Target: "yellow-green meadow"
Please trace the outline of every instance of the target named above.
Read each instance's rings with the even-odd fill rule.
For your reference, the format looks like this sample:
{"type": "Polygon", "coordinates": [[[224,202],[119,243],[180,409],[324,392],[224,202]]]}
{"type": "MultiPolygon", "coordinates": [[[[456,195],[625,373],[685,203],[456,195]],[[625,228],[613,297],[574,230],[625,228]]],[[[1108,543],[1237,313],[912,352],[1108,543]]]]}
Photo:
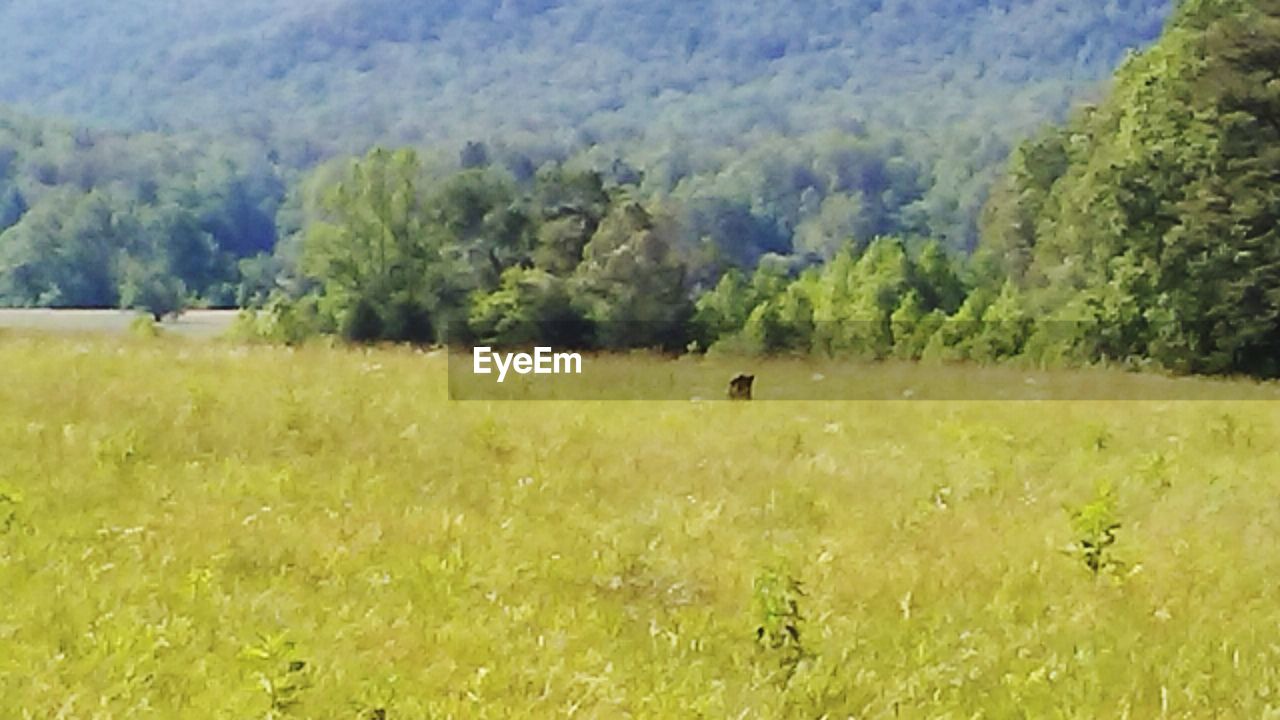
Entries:
{"type": "MultiPolygon", "coordinates": [[[[1280,409],[1262,401],[930,402],[459,402],[448,400],[446,355],[401,349],[284,348],[159,340],[3,335],[0,352],[0,718],[1127,718],[1280,717],[1280,409]]],[[[788,360],[749,363],[767,399],[770,377],[813,377],[788,360]]],[[[610,376],[653,375],[654,356],[605,358],[610,376]]],[[[1089,383],[1113,383],[1118,397],[1150,376],[1093,370],[1089,383]]],[[[1216,397],[1223,383],[1182,379],[1189,396],[1216,397]]],[[[1274,388],[1237,385],[1240,395],[1270,396],[1274,388]]]]}

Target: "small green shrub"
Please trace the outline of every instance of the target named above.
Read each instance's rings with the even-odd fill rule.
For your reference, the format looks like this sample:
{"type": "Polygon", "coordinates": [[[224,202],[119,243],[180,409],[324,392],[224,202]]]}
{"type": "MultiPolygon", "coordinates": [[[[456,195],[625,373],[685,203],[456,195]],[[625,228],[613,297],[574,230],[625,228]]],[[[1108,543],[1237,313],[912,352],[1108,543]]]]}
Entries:
{"type": "Polygon", "coordinates": [[[0,534],[6,533],[13,529],[18,521],[18,510],[24,500],[22,494],[15,490],[0,486],[0,534]]]}
{"type": "Polygon", "coordinates": [[[163,335],[163,331],[158,320],[150,315],[144,314],[140,314],[130,322],[129,330],[130,334],[138,338],[151,339],[157,338],[163,335]]]}
{"type": "Polygon", "coordinates": [[[776,660],[782,685],[789,683],[800,664],[809,654],[803,645],[802,628],[805,619],[802,613],[800,604],[805,595],[800,581],[785,572],[769,569],[758,575],[753,585],[754,601],[757,620],[756,641],[759,649],[763,655],[776,660]]]}
{"type": "Polygon", "coordinates": [[[244,342],[263,342],[297,346],[333,329],[323,313],[315,296],[293,299],[277,294],[261,309],[245,309],[240,312],[228,333],[230,338],[244,342]]]}
{"type": "Polygon", "coordinates": [[[297,658],[296,643],[289,639],[287,632],[261,635],[257,643],[243,649],[241,656],[255,666],[254,676],[259,686],[267,696],[268,710],[263,717],[267,720],[289,717],[300,701],[300,696],[310,685],[307,661],[297,658]]]}
{"type": "Polygon", "coordinates": [[[1114,492],[1109,483],[1100,483],[1092,500],[1071,513],[1071,523],[1075,539],[1069,552],[1079,558],[1095,577],[1106,572],[1118,572],[1124,565],[1114,557],[1114,546],[1117,540],[1116,533],[1122,526],[1117,519],[1117,506],[1114,492]]]}
{"type": "Polygon", "coordinates": [[[1149,485],[1160,490],[1167,490],[1172,487],[1172,481],[1170,477],[1173,465],[1167,454],[1157,451],[1145,455],[1138,469],[1138,476],[1149,485]]]}

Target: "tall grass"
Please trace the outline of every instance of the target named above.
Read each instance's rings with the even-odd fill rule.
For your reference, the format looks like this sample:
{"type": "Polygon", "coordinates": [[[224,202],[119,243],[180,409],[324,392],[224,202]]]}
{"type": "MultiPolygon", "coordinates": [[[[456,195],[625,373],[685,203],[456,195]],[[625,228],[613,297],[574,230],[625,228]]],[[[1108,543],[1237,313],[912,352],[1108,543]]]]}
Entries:
{"type": "Polygon", "coordinates": [[[1267,717],[1280,715],[1280,502],[1280,411],[1268,403],[605,403],[452,403],[446,399],[445,358],[404,350],[286,349],[123,339],[42,339],[5,336],[0,354],[0,718],[296,718],[1267,717]],[[1117,570],[1095,574],[1080,559],[1076,521],[1105,482],[1118,529],[1107,551],[1117,570]]]}

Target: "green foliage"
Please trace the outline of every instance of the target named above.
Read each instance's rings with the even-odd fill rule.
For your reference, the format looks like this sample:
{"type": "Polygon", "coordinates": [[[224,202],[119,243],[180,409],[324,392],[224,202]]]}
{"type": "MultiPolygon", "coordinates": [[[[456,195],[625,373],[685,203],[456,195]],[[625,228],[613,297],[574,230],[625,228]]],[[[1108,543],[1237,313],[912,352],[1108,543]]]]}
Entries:
{"type": "Polygon", "coordinates": [[[691,310],[686,266],[677,249],[673,219],[629,199],[624,188],[607,193],[599,174],[548,166],[523,188],[493,169],[464,170],[430,182],[415,152],[376,150],[345,173],[316,188],[304,208],[303,268],[320,287],[320,307],[333,314],[332,324],[353,342],[384,340],[427,342],[441,339],[511,344],[542,342],[581,347],[682,347],[691,310]]]}
{"type": "Polygon", "coordinates": [[[117,215],[112,207],[124,201],[106,192],[79,193],[65,189],[45,197],[47,201],[28,212],[21,221],[0,235],[3,272],[0,276],[0,290],[8,304],[60,307],[98,306],[113,307],[119,303],[118,277],[125,248],[134,236],[136,227],[128,216],[117,215]]]}
{"type": "Polygon", "coordinates": [[[303,268],[324,282],[326,294],[341,303],[354,303],[363,298],[374,300],[414,283],[424,284],[428,270],[428,261],[434,259],[428,238],[422,231],[425,213],[417,185],[420,171],[416,154],[407,150],[393,153],[377,148],[365,159],[352,164],[347,177],[327,188],[319,198],[317,212],[322,217],[307,229],[303,268]]]}
{"type": "Polygon", "coordinates": [[[567,281],[542,270],[515,267],[504,272],[500,288],[491,294],[477,294],[469,320],[470,329],[478,343],[497,346],[531,346],[538,343],[546,343],[555,347],[587,347],[592,341],[593,335],[590,324],[576,306],[567,281]]]}
{"type": "Polygon", "coordinates": [[[246,646],[240,654],[254,669],[254,676],[258,686],[265,695],[268,707],[262,720],[276,720],[295,716],[294,711],[300,703],[301,696],[311,685],[309,664],[298,656],[295,642],[291,640],[286,632],[260,635],[259,642],[246,646]]]}
{"type": "Polygon", "coordinates": [[[776,256],[765,256],[748,282],[738,270],[729,270],[714,290],[699,296],[692,321],[701,348],[753,354],[800,350],[807,351],[813,331],[811,301],[807,284],[793,280],[785,260],[776,256]]]}
{"type": "Polygon", "coordinates": [[[981,362],[991,362],[1012,358],[1021,354],[1033,328],[1033,320],[1028,311],[1026,300],[1012,282],[1006,282],[999,294],[984,310],[972,337],[968,339],[965,353],[969,359],[981,362]]]}
{"type": "Polygon", "coordinates": [[[770,354],[792,351],[807,352],[812,346],[815,334],[814,310],[811,285],[801,281],[789,285],[778,294],[756,306],[743,329],[742,337],[752,352],[770,354]]]}
{"type": "Polygon", "coordinates": [[[321,191],[314,213],[319,217],[306,228],[302,262],[305,270],[322,284],[326,305],[345,338],[359,343],[382,339],[413,342],[434,342],[438,335],[434,320],[455,310],[452,300],[466,283],[453,269],[465,267],[446,243],[444,232],[469,232],[475,211],[467,209],[477,201],[462,188],[448,187],[447,194],[458,201],[439,208],[430,208],[419,188],[421,169],[416,153],[405,149],[392,153],[376,148],[363,160],[352,164],[345,177],[321,191]],[[433,226],[433,216],[444,217],[433,226]]]}
{"type": "Polygon", "coordinates": [[[236,306],[242,308],[256,308],[264,306],[274,293],[281,288],[280,283],[286,272],[285,265],[279,258],[265,253],[239,260],[238,267],[240,281],[236,298],[236,306]]]}
{"type": "Polygon", "coordinates": [[[129,333],[135,337],[149,339],[157,338],[162,336],[163,332],[160,322],[152,315],[148,313],[136,316],[130,323],[129,328],[129,333]]]}
{"type": "Polygon", "coordinates": [[[145,266],[135,261],[130,261],[125,264],[120,291],[120,301],[121,307],[147,312],[157,323],[169,316],[176,316],[186,309],[187,302],[185,285],[180,278],[158,268],[145,266]]]}
{"type": "Polygon", "coordinates": [[[340,321],[340,331],[342,336],[349,341],[360,343],[371,343],[384,337],[384,327],[382,311],[371,299],[364,297],[357,297],[351,305],[347,307],[340,321]]]}
{"type": "Polygon", "coordinates": [[[1100,106],[1082,111],[1066,127],[1027,144],[1015,154],[1008,175],[989,205],[979,263],[990,284],[1007,278],[1027,291],[1027,307],[1056,320],[1032,342],[1039,354],[1087,361],[1146,359],[1178,372],[1243,372],[1266,377],[1280,375],[1280,273],[1280,199],[1271,180],[1280,170],[1280,98],[1274,90],[1280,66],[1280,4],[1214,0],[1186,4],[1158,44],[1122,67],[1110,97],[1100,106]]]}
{"type": "Polygon", "coordinates": [[[23,495],[18,491],[6,486],[0,485],[0,536],[15,529],[19,522],[19,511],[23,503],[23,495]]]}
{"type": "Polygon", "coordinates": [[[913,289],[919,296],[919,300],[923,307],[946,314],[955,313],[963,303],[968,293],[968,289],[958,270],[957,258],[948,252],[938,240],[930,240],[924,244],[914,259],[912,271],[912,281],[913,289]]]}
{"type": "MultiPolygon", "coordinates": [[[[43,35],[72,36],[106,22],[135,28],[135,43],[67,58],[67,72],[6,76],[34,56],[84,43],[38,43],[40,50],[0,47],[0,93],[40,109],[142,130],[164,127],[170,135],[117,135],[6,119],[0,136],[0,232],[0,305],[113,306],[120,303],[124,269],[135,261],[181,281],[192,301],[207,306],[260,306],[279,290],[296,299],[322,278],[328,325],[341,326],[360,302],[378,308],[366,334],[401,340],[468,339],[472,296],[497,291],[507,269],[534,267],[574,281],[570,292],[603,332],[605,347],[696,339],[702,348],[742,327],[759,301],[720,328],[686,323],[690,288],[712,287],[729,267],[749,271],[767,254],[784,255],[792,269],[833,258],[849,243],[860,257],[873,237],[929,235],[950,253],[974,243],[977,208],[1012,138],[1058,114],[1072,95],[1109,69],[1127,48],[1153,37],[1167,9],[1164,0],[1136,0],[1064,10],[1047,0],[1004,9],[966,0],[940,11],[917,0],[884,3],[860,0],[844,8],[759,1],[749,11],[718,0],[714,9],[656,5],[623,11],[578,3],[464,3],[451,8],[339,1],[328,9],[195,3],[180,17],[158,21],[145,2],[109,17],[94,12],[63,23],[56,3],[17,2],[0,13],[27,29],[18,45],[43,35]],[[620,186],[663,226],[661,243],[680,273],[641,273],[647,286],[625,293],[586,251],[624,200],[611,194],[620,186]],[[585,67],[610,90],[568,96],[534,79],[585,67]],[[376,152],[350,168],[322,161],[379,143],[436,147],[420,156],[376,152]],[[624,318],[653,328],[631,343],[607,328],[624,318]],[[210,142],[206,132],[241,138],[232,146],[210,142]],[[285,201],[285,183],[314,168],[285,201]],[[166,67],[143,78],[131,68],[166,67]]],[[[862,295],[845,314],[867,324],[846,338],[818,336],[823,347],[879,358],[892,350],[884,307],[862,295]]],[[[962,304],[962,285],[939,276],[912,282],[929,311],[953,312],[962,304]]],[[[799,322],[823,295],[795,294],[782,312],[799,322]]],[[[1023,162],[1039,183],[1053,154],[1049,145],[1023,162]]],[[[804,328],[768,345],[807,343],[804,328]]],[[[1034,215],[1044,203],[1033,197],[1018,217],[1034,215]]],[[[925,252],[919,270],[940,270],[925,252]]]]}
{"type": "Polygon", "coordinates": [[[1037,223],[1055,183],[1067,172],[1070,132],[1056,128],[1041,132],[1040,136],[1025,142],[1014,150],[1003,179],[994,186],[982,219],[981,245],[974,260],[983,280],[990,283],[1006,278],[1022,279],[1027,274],[1035,251],[1037,223]]]}
{"type": "Polygon", "coordinates": [[[560,277],[569,276],[582,260],[584,250],[609,210],[612,200],[606,191],[601,174],[594,172],[572,172],[557,164],[544,166],[538,173],[529,203],[537,208],[541,222],[536,231],[536,244],[532,258],[535,266],[560,277]]]}
{"type": "MultiPolygon", "coordinates": [[[[85,14],[69,0],[16,0],[0,6],[0,25],[24,30],[0,48],[0,97],[36,112],[112,128],[189,134],[203,145],[209,137],[240,137],[268,164],[289,174],[377,145],[435,147],[452,167],[508,170],[522,182],[549,160],[576,159],[618,181],[690,201],[692,240],[710,239],[732,265],[747,266],[765,252],[799,252],[829,258],[851,237],[922,233],[939,237],[952,252],[971,249],[979,210],[995,169],[1017,137],[1061,116],[1073,98],[1090,91],[1131,49],[1153,40],[1171,6],[1170,0],[1133,0],[1065,6],[1053,0],[1030,0],[1016,4],[961,0],[942,7],[925,0],[856,0],[836,6],[807,0],[716,0],[696,6],[670,0],[623,8],[576,0],[405,4],[396,0],[334,0],[305,8],[284,0],[192,0],[173,18],[157,0],[85,14]],[[546,78],[576,78],[590,74],[589,92],[576,82],[544,83],[546,78]],[[130,43],[102,44],[124,27],[130,43]]],[[[278,203],[280,191],[253,180],[202,193],[202,199],[234,208],[227,216],[250,217],[241,211],[278,203]]],[[[264,249],[255,222],[218,222],[240,239],[218,239],[237,259],[264,249]]],[[[109,155],[78,172],[85,188],[121,157],[109,155]]],[[[22,203],[0,185],[0,229],[22,203]]],[[[57,162],[41,158],[33,168],[40,177],[58,175],[57,162]]],[[[95,138],[83,131],[58,144],[60,150],[95,138]]]]}
{"type": "Polygon", "coordinates": [[[919,360],[923,355],[930,339],[937,333],[946,320],[946,316],[939,308],[926,312],[926,306],[917,291],[911,289],[890,317],[890,331],[894,340],[894,357],[909,360],[919,360]]]}
{"type": "Polygon", "coordinates": [[[755,304],[754,294],[742,272],[735,268],[725,273],[713,289],[697,297],[692,321],[697,341],[701,348],[709,348],[720,339],[740,330],[745,326],[755,304]]]}
{"type": "Polygon", "coordinates": [[[299,345],[320,334],[338,330],[332,314],[321,309],[319,299],[313,296],[304,297],[296,300],[276,293],[259,309],[247,309],[240,311],[228,334],[233,339],[252,342],[260,341],[291,346],[299,345]]]}
{"type": "Polygon", "coordinates": [[[804,645],[802,634],[805,618],[801,609],[801,603],[805,595],[801,582],[788,574],[774,570],[766,570],[758,575],[753,584],[753,598],[758,625],[755,632],[758,648],[777,663],[779,674],[778,681],[784,687],[794,676],[800,664],[809,654],[804,645]]]}
{"type": "Polygon", "coordinates": [[[966,0],[941,7],[921,0],[859,0],[839,5],[756,0],[747,4],[718,0],[697,7],[669,0],[638,7],[601,7],[586,0],[409,4],[344,0],[302,8],[285,0],[192,2],[183,14],[168,18],[155,0],[67,19],[68,1],[17,0],[0,8],[0,24],[25,30],[0,49],[0,95],[45,113],[96,118],[116,126],[193,128],[251,136],[276,148],[286,164],[304,166],[319,156],[355,151],[377,143],[451,142],[471,167],[505,161],[506,143],[476,140],[552,137],[565,129],[606,141],[640,135],[651,148],[682,134],[702,145],[752,133],[823,130],[860,121],[928,129],[959,123],[978,138],[984,123],[1032,128],[1085,82],[1105,76],[1128,48],[1154,37],[1171,5],[1155,0],[1064,6],[1045,0],[1008,5],[966,0]],[[543,79],[592,72],[591,90],[548,88],[543,79]],[[104,45],[93,40],[129,28],[131,43],[104,45]]]}
{"type": "MultiPolygon", "coordinates": [[[[258,126],[246,147],[197,146],[192,136],[110,135],[6,119],[0,136],[0,305],[134,306],[160,314],[184,301],[205,305],[306,302],[308,318],[282,334],[330,329],[358,341],[556,342],[609,349],[694,347],[758,353],[813,352],[840,357],[1123,364],[1187,372],[1280,374],[1280,204],[1271,180],[1280,170],[1276,61],[1280,56],[1280,5],[1210,0],[1183,3],[1156,46],[1125,61],[1107,98],[1016,148],[980,219],[982,239],[970,267],[959,267],[951,253],[971,246],[976,212],[1008,139],[1055,112],[1069,94],[1052,58],[1068,53],[1082,74],[1099,70],[1127,44],[1097,33],[1100,26],[1124,26],[1130,38],[1153,35],[1165,7],[1145,0],[1063,11],[1006,41],[1041,51],[1033,61],[1009,52],[964,70],[990,46],[938,41],[918,2],[829,9],[803,4],[778,15],[767,3],[733,22],[746,34],[732,42],[704,21],[680,39],[678,55],[652,54],[672,41],[666,30],[698,19],[687,11],[646,8],[626,17],[626,83],[601,105],[532,116],[524,106],[517,132],[498,110],[455,131],[443,112],[430,127],[405,120],[367,132],[401,142],[441,141],[437,151],[373,151],[357,163],[320,165],[284,202],[280,166],[308,167],[344,146],[342,127],[332,147],[284,148],[309,130],[258,126]],[[900,62],[899,51],[931,37],[939,74],[895,78],[894,103],[872,103],[859,121],[836,120],[829,102],[883,98],[877,82],[849,80],[837,94],[811,61],[847,39],[860,57],[893,31],[898,38],[850,69],[849,77],[900,62]],[[769,99],[788,83],[809,95],[761,116],[758,103],[731,103],[696,72],[676,91],[663,83],[633,94],[636,70],[672,60],[696,69],[712,46],[727,52],[731,92],[769,99]],[[989,105],[997,76],[1035,88],[1041,110],[1028,115],[1006,101],[989,105]],[[577,136],[546,140],[544,121],[573,125],[577,136]],[[1081,29],[1050,48],[1040,36],[1056,27],[1081,29]],[[968,114],[946,113],[952,88],[960,90],[968,114]],[[729,108],[716,114],[689,110],[694,100],[729,108]],[[931,133],[925,113],[946,121],[946,132],[931,133]],[[831,35],[814,45],[815,21],[831,35]]],[[[354,38],[324,35],[320,43],[365,56],[369,43],[393,34],[407,57],[443,41],[414,22],[467,28],[469,37],[507,27],[505,39],[480,66],[538,53],[552,30],[529,36],[529,22],[551,8],[358,10],[341,3],[335,16],[290,15],[315,31],[340,17],[354,38]]],[[[952,33],[972,38],[1049,11],[1039,0],[1014,10],[961,3],[942,12],[952,33]]],[[[601,29],[625,19],[606,8],[582,23],[558,67],[606,36],[601,29]]],[[[292,82],[297,57],[285,54],[270,61],[270,81],[292,82]]],[[[573,2],[558,5],[556,18],[577,17],[584,10],[573,2]]],[[[401,61],[380,57],[363,72],[378,73],[401,61]]],[[[592,67],[609,77],[622,67],[609,62],[592,67]]],[[[464,72],[445,94],[478,79],[464,72]]],[[[280,19],[267,7],[256,22],[280,19]]]]}
{"type": "MultiPolygon", "coordinates": [[[[826,264],[808,269],[793,278],[784,263],[766,257],[748,283],[739,272],[729,271],[715,288],[699,297],[694,318],[700,347],[750,354],[800,352],[879,360],[891,357],[920,359],[931,339],[951,323],[947,313],[964,299],[966,290],[951,261],[937,243],[928,243],[914,253],[896,238],[880,238],[860,253],[851,245],[826,264]]],[[[1017,297],[1005,298],[999,311],[1010,316],[1004,324],[1010,341],[1020,345],[1030,323],[1017,306],[1017,297]]],[[[963,307],[952,320],[964,318],[963,307]]]]}
{"type": "Polygon", "coordinates": [[[594,325],[598,344],[610,348],[646,347],[684,348],[683,336],[692,310],[686,285],[686,270],[675,252],[673,227],[668,217],[654,214],[636,202],[624,200],[614,206],[584,250],[582,263],[575,272],[573,282],[586,316],[594,325]]]}
{"type": "MultiPolygon", "coordinates": [[[[176,287],[208,304],[224,306],[234,303],[240,258],[270,250],[276,245],[275,212],[284,191],[276,169],[243,143],[212,144],[198,138],[107,133],[37,122],[0,110],[0,306],[108,307],[140,305],[140,296],[173,295],[176,287]]],[[[174,306],[174,302],[154,300],[158,306],[174,306]]]]}
{"type": "Polygon", "coordinates": [[[1122,526],[1117,517],[1117,506],[1113,488],[1109,484],[1100,483],[1092,500],[1070,513],[1072,529],[1075,537],[1071,552],[1077,556],[1095,578],[1104,573],[1113,573],[1121,569],[1124,565],[1114,557],[1114,546],[1117,540],[1116,533],[1122,526]]]}

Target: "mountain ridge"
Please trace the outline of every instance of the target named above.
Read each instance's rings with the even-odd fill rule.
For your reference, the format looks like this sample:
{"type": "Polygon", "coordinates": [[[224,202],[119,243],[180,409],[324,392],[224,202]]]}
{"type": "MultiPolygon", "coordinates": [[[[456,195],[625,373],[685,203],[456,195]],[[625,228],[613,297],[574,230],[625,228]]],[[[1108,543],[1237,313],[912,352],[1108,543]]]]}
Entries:
{"type": "Polygon", "coordinates": [[[1089,85],[1108,74],[1126,50],[1154,39],[1168,11],[1168,0],[1118,0],[1082,9],[1051,0],[1015,3],[992,0],[866,0],[833,5],[815,2],[657,2],[634,8],[626,3],[541,0],[406,3],[399,0],[335,0],[304,5],[290,0],[189,2],[167,13],[168,4],[144,0],[108,7],[75,5],[67,0],[15,0],[0,8],[0,26],[24,30],[0,46],[0,100],[28,111],[128,129],[215,129],[285,145],[303,140],[322,145],[321,154],[358,151],[375,142],[415,144],[528,134],[554,135],[569,126],[602,141],[632,138],[675,123],[700,137],[765,125],[784,134],[827,128],[838,116],[918,127],[920,118],[883,107],[921,93],[966,95],[980,90],[1007,99],[1009,90],[1045,82],[1089,85]],[[721,111],[705,118],[708,103],[721,111]]]}

